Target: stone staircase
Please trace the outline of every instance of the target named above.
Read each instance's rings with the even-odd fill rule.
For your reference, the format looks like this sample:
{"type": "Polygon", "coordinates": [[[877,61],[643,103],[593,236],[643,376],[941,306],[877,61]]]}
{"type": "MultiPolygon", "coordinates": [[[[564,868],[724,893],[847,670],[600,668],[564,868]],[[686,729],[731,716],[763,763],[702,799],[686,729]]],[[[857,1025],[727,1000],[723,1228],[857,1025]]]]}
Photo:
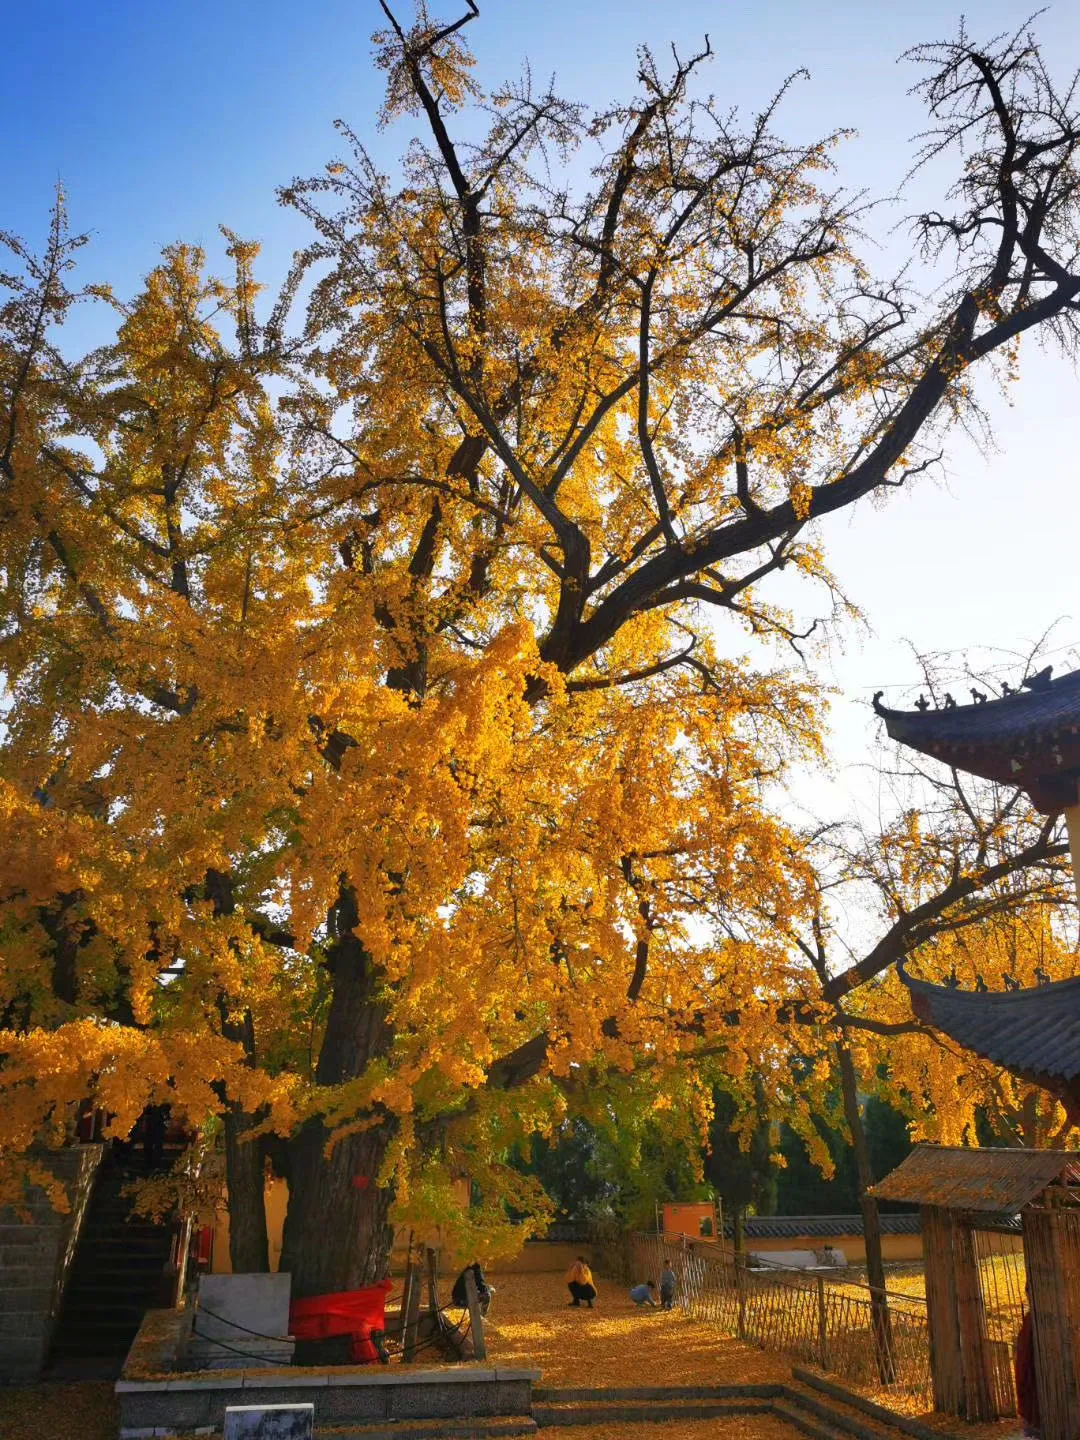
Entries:
{"type": "Polygon", "coordinates": [[[173,1235],[171,1226],[132,1217],[131,1201],[121,1193],[124,1186],[147,1171],[110,1155],[103,1161],[89,1205],[70,1273],[51,1350],[50,1367],[55,1375],[66,1376],[90,1365],[99,1373],[118,1373],[147,1309],[163,1302],[164,1273],[171,1254],[173,1235]]]}
{"type": "Polygon", "coordinates": [[[674,1420],[713,1420],[738,1415],[774,1413],[773,1404],[782,1387],[771,1385],[748,1385],[743,1387],[676,1386],[620,1388],[533,1388],[533,1417],[541,1428],[595,1424],[611,1424],[674,1420]]]}
{"type": "MultiPolygon", "coordinates": [[[[333,1406],[314,1430],[316,1440],[491,1440],[535,1434],[540,1429],[602,1425],[615,1429],[645,1422],[680,1421],[679,1434],[698,1434],[707,1440],[717,1420],[758,1415],[785,1423],[794,1434],[820,1440],[941,1440],[940,1436],[917,1421],[887,1411],[812,1372],[796,1371],[791,1384],[754,1384],[727,1386],[667,1386],[624,1388],[532,1388],[532,1414],[475,1415],[441,1419],[406,1418],[348,1422],[331,1418],[333,1406]]],[[[287,1392],[303,1385],[299,1376],[272,1391],[242,1392],[244,1402],[287,1403],[287,1392]]],[[[122,1420],[140,1419],[133,1429],[121,1426],[121,1436],[150,1434],[161,1428],[141,1423],[156,1416],[122,1415],[122,1420]]],[[[123,1388],[138,1393],[166,1387],[136,1381],[123,1388]]],[[[220,1431],[204,1425],[195,1432],[220,1440],[220,1431]]],[[[198,1382],[178,1382],[176,1390],[198,1390],[198,1382]]],[[[183,1430],[188,1434],[194,1415],[185,1413],[183,1430]]],[[[242,1403],[239,1394],[228,1403],[242,1403]]]]}
{"type": "Polygon", "coordinates": [[[814,1440],[900,1440],[905,1434],[919,1440],[934,1440],[933,1432],[917,1422],[888,1412],[808,1372],[801,1372],[791,1385],[697,1386],[573,1389],[533,1388],[533,1417],[541,1428],[601,1424],[612,1426],[662,1421],[702,1422],[703,1439],[709,1433],[707,1424],[724,1418],[757,1414],[783,1420],[795,1431],[814,1440]]]}

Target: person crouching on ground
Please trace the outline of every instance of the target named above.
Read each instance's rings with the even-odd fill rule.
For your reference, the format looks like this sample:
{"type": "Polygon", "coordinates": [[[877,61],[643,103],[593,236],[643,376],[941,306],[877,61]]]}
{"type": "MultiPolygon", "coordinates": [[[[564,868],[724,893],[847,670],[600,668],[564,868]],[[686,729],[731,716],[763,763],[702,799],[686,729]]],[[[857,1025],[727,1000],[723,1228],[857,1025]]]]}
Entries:
{"type": "Polygon", "coordinates": [[[591,1271],[583,1256],[578,1256],[567,1275],[567,1284],[572,1298],[569,1304],[574,1307],[580,1307],[582,1300],[586,1301],[589,1308],[593,1308],[593,1304],[597,1294],[591,1271]]]}
{"type": "Polygon", "coordinates": [[[647,1305],[654,1306],[658,1305],[657,1294],[657,1288],[654,1281],[651,1279],[634,1287],[629,1292],[631,1300],[638,1306],[647,1305]]]}
{"type": "Polygon", "coordinates": [[[665,1266],[660,1276],[660,1299],[661,1307],[666,1310],[673,1310],[676,1285],[676,1276],[669,1262],[665,1262],[665,1266]]]}

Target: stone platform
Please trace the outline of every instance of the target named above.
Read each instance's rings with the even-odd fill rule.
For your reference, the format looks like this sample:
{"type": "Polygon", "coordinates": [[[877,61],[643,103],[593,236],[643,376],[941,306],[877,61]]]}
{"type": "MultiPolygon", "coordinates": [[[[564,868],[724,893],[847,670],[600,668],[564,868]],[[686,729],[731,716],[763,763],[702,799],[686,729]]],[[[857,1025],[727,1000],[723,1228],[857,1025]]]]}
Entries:
{"type": "Polygon", "coordinates": [[[177,1370],[192,1318],[184,1312],[149,1311],[115,1389],[120,1411],[120,1440],[146,1440],[157,1434],[221,1433],[228,1407],[289,1404],[313,1405],[315,1429],[377,1426],[380,1422],[477,1420],[529,1416],[532,1409],[532,1385],[541,1377],[538,1370],[463,1365],[424,1369],[400,1366],[240,1370],[232,1372],[182,1373],[177,1370]]]}
{"type": "Polygon", "coordinates": [[[270,1372],[231,1375],[213,1374],[154,1380],[119,1380],[115,1388],[120,1410],[120,1440],[142,1440],[157,1433],[174,1434],[222,1431],[226,1407],[291,1404],[313,1404],[316,1429],[392,1421],[529,1415],[532,1407],[531,1390],[539,1371],[513,1369],[458,1367],[425,1371],[398,1367],[332,1371],[298,1370],[293,1374],[270,1372]]]}

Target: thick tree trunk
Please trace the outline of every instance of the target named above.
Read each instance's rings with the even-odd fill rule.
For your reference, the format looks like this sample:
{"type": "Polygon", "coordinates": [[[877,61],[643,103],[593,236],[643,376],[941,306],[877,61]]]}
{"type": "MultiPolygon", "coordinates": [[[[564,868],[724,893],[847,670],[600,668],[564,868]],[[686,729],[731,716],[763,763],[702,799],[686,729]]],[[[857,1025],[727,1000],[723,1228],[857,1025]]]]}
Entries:
{"type": "MultiPolygon", "coordinates": [[[[262,1143],[243,1138],[258,1122],[258,1118],[243,1111],[237,1103],[229,1101],[220,1087],[218,1092],[226,1103],[224,1122],[227,1197],[230,1229],[230,1261],[234,1273],[265,1273],[269,1271],[269,1249],[265,1207],[265,1169],[262,1143]]],[[[223,994],[218,997],[222,1034],[243,1046],[246,1063],[254,1067],[256,1055],[254,1023],[250,1010],[245,1010],[241,1019],[233,1018],[228,998],[223,994]]],[[[205,890],[217,916],[231,915],[236,908],[231,875],[209,868],[205,881],[205,890]]]]}
{"type": "Polygon", "coordinates": [[[837,1048],[845,1114],[855,1155],[867,1261],[868,1281],[871,1292],[871,1311],[878,1373],[883,1385],[895,1381],[895,1368],[890,1317],[887,1302],[879,1217],[877,1202],[868,1192],[873,1183],[868,1146],[859,1105],[857,1078],[853,1060],[845,1042],[839,1041],[837,1048]]]}
{"type": "MultiPolygon", "coordinates": [[[[388,1218],[393,1193],[376,1183],[392,1136],[392,1118],[377,1113],[357,1117],[371,1127],[340,1139],[327,1153],[328,1131],[318,1118],[307,1122],[289,1145],[289,1200],[280,1269],[291,1273],[294,1298],[358,1288],[384,1278],[388,1272],[393,1235],[388,1218]]],[[[392,1039],[384,1002],[378,995],[379,976],[353,931],[358,919],[354,895],[345,887],[329,920],[335,937],[328,962],[334,983],[325,1036],[316,1069],[317,1084],[336,1085],[361,1076],[372,1061],[385,1054],[392,1039]]]]}
{"type": "Polygon", "coordinates": [[[229,1109],[224,1118],[227,1193],[229,1217],[229,1245],[231,1265],[234,1273],[269,1272],[269,1251],[265,1204],[265,1168],[261,1141],[243,1138],[257,1124],[257,1118],[238,1109],[229,1109]]]}
{"type": "Polygon", "coordinates": [[[393,1234],[387,1218],[392,1198],[390,1190],[375,1183],[390,1138],[376,1131],[352,1135],[339,1142],[327,1157],[325,1153],[326,1132],[320,1122],[308,1122],[291,1146],[291,1185],[280,1269],[291,1273],[293,1298],[357,1289],[383,1279],[388,1273],[393,1234]]]}

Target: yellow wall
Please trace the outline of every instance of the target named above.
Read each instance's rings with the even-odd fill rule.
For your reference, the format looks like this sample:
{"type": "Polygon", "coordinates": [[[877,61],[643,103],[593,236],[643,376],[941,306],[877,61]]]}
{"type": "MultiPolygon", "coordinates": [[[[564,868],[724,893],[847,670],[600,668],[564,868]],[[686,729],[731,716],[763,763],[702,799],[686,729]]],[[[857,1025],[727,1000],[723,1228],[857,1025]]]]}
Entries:
{"type": "Polygon", "coordinates": [[[494,1275],[507,1274],[567,1272],[580,1254],[584,1257],[587,1263],[592,1264],[591,1248],[583,1244],[538,1241],[526,1243],[521,1253],[512,1259],[495,1261],[489,1268],[494,1275]]]}
{"type": "MultiPolygon", "coordinates": [[[[275,1273],[278,1269],[281,1255],[283,1228],[288,1196],[288,1186],[283,1180],[273,1179],[267,1182],[265,1189],[265,1201],[269,1249],[270,1269],[275,1273]]],[[[229,1251],[229,1219],[227,1206],[223,1199],[215,1215],[212,1266],[212,1273],[222,1274],[232,1273],[229,1251]]]]}
{"type": "MultiPolygon", "coordinates": [[[[828,1242],[841,1251],[850,1264],[863,1264],[866,1258],[865,1244],[861,1236],[808,1237],[792,1236],[765,1238],[754,1238],[747,1236],[744,1243],[748,1251],[768,1252],[800,1249],[807,1250],[821,1250],[828,1242]]],[[[886,1235],[882,1236],[883,1259],[887,1262],[917,1262],[922,1260],[922,1237],[918,1234],[886,1235]]]]}
{"type": "Polygon", "coordinates": [[[710,1203],[666,1203],[663,1207],[663,1225],[664,1233],[670,1235],[683,1235],[695,1239],[702,1237],[701,1222],[706,1219],[711,1222],[711,1235],[714,1239],[717,1234],[715,1207],[710,1203]]]}

